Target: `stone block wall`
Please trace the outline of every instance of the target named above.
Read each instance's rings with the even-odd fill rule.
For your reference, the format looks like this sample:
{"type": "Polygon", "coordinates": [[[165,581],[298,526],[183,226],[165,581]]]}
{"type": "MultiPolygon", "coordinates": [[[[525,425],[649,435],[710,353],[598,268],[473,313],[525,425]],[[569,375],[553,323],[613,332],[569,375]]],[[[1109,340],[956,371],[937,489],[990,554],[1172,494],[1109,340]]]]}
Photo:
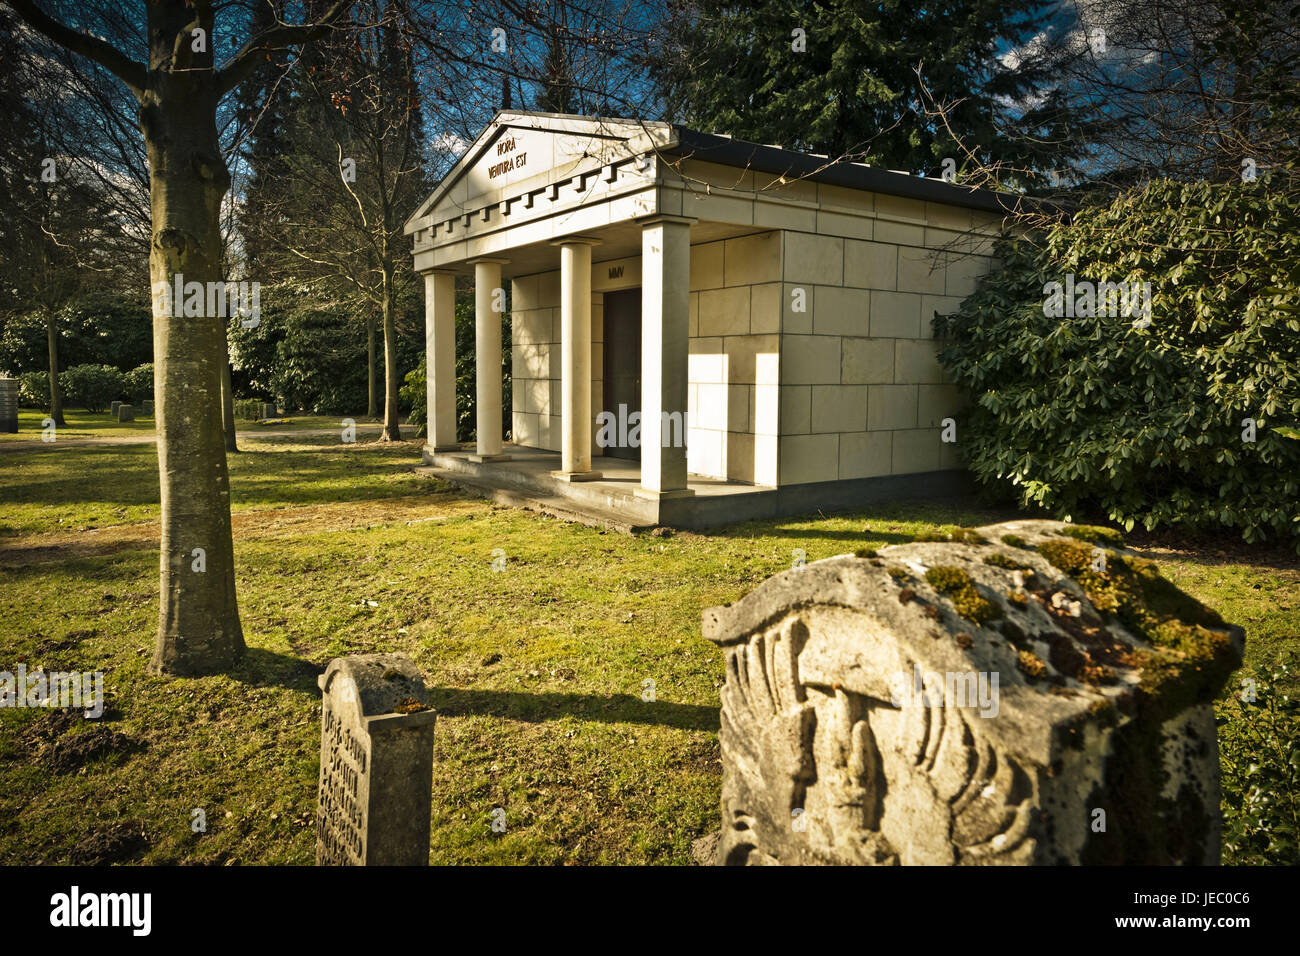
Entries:
{"type": "Polygon", "coordinates": [[[940,422],[959,408],[958,391],[943,379],[930,323],[935,313],[953,312],[974,289],[976,279],[992,267],[990,235],[999,225],[994,217],[959,208],[894,197],[836,190],[834,207],[825,196],[815,232],[783,230],[780,410],[780,481],[782,485],[934,471],[959,467],[953,445],[940,442],[940,422]]]}
{"type": "MultiPolygon", "coordinates": [[[[691,473],[764,485],[776,485],[780,309],[781,232],[772,232],[691,246],[689,377],[687,420],[688,469],[691,473]]],[[[560,272],[554,271],[512,279],[513,441],[527,446],[559,451],[561,440],[560,272]]],[[[592,271],[593,417],[603,410],[603,301],[605,292],[640,287],[642,274],[639,256],[594,263],[592,271]]],[[[593,425],[593,457],[601,455],[593,425]]]]}
{"type": "MultiPolygon", "coordinates": [[[[561,338],[560,278],[558,270],[512,279],[511,327],[512,353],[512,441],[520,445],[558,451],[562,445],[561,338]]],[[[592,293],[592,399],[593,417],[603,406],[603,294],[592,293]]],[[[594,442],[596,431],[593,421],[593,455],[602,454],[594,442]]]]}
{"type": "MultiPolygon", "coordinates": [[[[958,411],[959,396],[938,365],[931,324],[934,314],[954,311],[992,264],[992,239],[1001,225],[997,216],[955,207],[802,182],[799,202],[767,203],[787,217],[780,228],[691,245],[687,436],[689,473],[768,486],[919,473],[960,468],[954,445],[940,441],[941,421],[958,411]]],[[[558,451],[561,437],[559,272],[555,271],[513,279],[514,442],[558,451]]],[[[593,264],[593,416],[603,410],[603,293],[641,286],[641,262],[635,257],[593,264]]]]}
{"type": "Polygon", "coordinates": [[[777,485],[778,406],[780,365],[781,275],[782,240],[779,230],[691,246],[688,414],[688,470],[692,473],[769,486],[777,485]]]}

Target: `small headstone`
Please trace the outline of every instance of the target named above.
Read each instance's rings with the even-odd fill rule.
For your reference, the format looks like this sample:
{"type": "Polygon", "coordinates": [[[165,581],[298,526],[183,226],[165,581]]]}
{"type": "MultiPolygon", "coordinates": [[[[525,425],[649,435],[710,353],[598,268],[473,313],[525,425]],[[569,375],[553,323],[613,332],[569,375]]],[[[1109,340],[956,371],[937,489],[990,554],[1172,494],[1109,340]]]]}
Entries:
{"type": "Polygon", "coordinates": [[[14,433],[18,431],[18,397],[19,380],[0,376],[0,432],[14,433]]]}
{"type": "Polygon", "coordinates": [[[117,422],[127,422],[134,421],[134,409],[132,405],[121,403],[113,403],[117,406],[115,410],[116,418],[117,422]]]}
{"type": "Polygon", "coordinates": [[[147,399],[143,401],[143,414],[146,416],[152,416],[154,413],[154,403],[152,399],[147,399]]]}
{"type": "Polygon", "coordinates": [[[118,410],[122,404],[122,402],[118,400],[113,400],[110,405],[110,415],[116,419],[118,410]]]}
{"type": "Polygon", "coordinates": [[[277,407],[275,403],[263,403],[261,407],[261,417],[263,420],[272,419],[277,417],[277,407]]]}
{"type": "Polygon", "coordinates": [[[318,865],[428,865],[435,712],[430,708],[423,678],[407,656],[399,654],[372,654],[333,659],[318,682],[323,694],[316,861],[318,865]]]}
{"type": "Polygon", "coordinates": [[[722,826],[713,862],[724,864],[1219,864],[1221,831],[1219,767],[1213,700],[1242,658],[1243,632],[1174,587],[1108,529],[1044,521],[1018,521],[962,531],[946,541],[920,541],[825,560],[780,573],[734,604],[704,611],[704,635],[725,649],[727,679],[722,691],[722,826]]]}

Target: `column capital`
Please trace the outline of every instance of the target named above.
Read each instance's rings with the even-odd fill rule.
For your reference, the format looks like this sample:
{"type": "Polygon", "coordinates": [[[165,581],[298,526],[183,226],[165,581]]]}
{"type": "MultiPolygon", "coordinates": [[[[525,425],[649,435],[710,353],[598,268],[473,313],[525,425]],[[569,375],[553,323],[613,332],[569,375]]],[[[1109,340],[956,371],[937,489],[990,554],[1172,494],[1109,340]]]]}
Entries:
{"type": "Polygon", "coordinates": [[[665,223],[676,224],[692,225],[700,220],[696,217],[690,217],[666,214],[654,214],[633,220],[639,225],[646,227],[665,223]]]}
{"type": "Polygon", "coordinates": [[[466,261],[468,265],[489,264],[507,264],[511,261],[507,258],[499,257],[478,257],[466,261]]]}
{"type": "Polygon", "coordinates": [[[549,244],[553,246],[560,247],[567,245],[577,245],[596,246],[601,244],[603,240],[589,236],[576,235],[550,240],[549,244]]]}

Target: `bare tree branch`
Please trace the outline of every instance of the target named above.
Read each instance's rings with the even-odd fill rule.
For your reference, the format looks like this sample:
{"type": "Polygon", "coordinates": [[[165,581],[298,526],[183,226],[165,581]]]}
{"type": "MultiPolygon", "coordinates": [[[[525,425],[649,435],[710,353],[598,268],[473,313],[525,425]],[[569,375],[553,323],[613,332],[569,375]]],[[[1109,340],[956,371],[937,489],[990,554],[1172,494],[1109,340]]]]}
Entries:
{"type": "Polygon", "coordinates": [[[55,42],[102,65],[122,81],[138,99],[142,97],[147,78],[147,71],[144,65],[133,60],[105,41],[73,29],[43,11],[31,0],[5,0],[18,15],[33,28],[55,42]]]}

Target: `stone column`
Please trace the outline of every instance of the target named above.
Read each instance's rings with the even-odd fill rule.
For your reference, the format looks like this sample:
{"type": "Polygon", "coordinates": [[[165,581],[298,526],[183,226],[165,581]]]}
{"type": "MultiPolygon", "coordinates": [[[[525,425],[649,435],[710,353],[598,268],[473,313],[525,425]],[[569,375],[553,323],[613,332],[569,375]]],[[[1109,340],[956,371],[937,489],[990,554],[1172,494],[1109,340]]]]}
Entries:
{"type": "Polygon", "coordinates": [[[641,482],[635,494],[652,498],[674,497],[692,494],[687,488],[686,427],[688,368],[690,236],[691,218],[659,216],[642,221],[642,386],[640,442],[641,456],[641,482]]]}
{"type": "Polygon", "coordinates": [[[435,452],[457,449],[455,363],[455,274],[450,272],[424,273],[426,308],[427,447],[435,452]]]}
{"type": "Polygon", "coordinates": [[[601,478],[601,472],[591,470],[592,411],[591,406],[591,363],[592,347],[591,324],[591,249],[599,240],[583,237],[573,237],[554,243],[561,249],[562,467],[552,475],[565,481],[586,481],[601,478]]]}
{"type": "Polygon", "coordinates": [[[500,266],[508,260],[497,258],[481,258],[471,261],[475,268],[476,331],[475,350],[477,408],[477,449],[471,460],[478,461],[508,460],[509,456],[502,454],[502,422],[501,321],[504,299],[500,266]],[[494,311],[494,302],[500,307],[494,311]]]}

